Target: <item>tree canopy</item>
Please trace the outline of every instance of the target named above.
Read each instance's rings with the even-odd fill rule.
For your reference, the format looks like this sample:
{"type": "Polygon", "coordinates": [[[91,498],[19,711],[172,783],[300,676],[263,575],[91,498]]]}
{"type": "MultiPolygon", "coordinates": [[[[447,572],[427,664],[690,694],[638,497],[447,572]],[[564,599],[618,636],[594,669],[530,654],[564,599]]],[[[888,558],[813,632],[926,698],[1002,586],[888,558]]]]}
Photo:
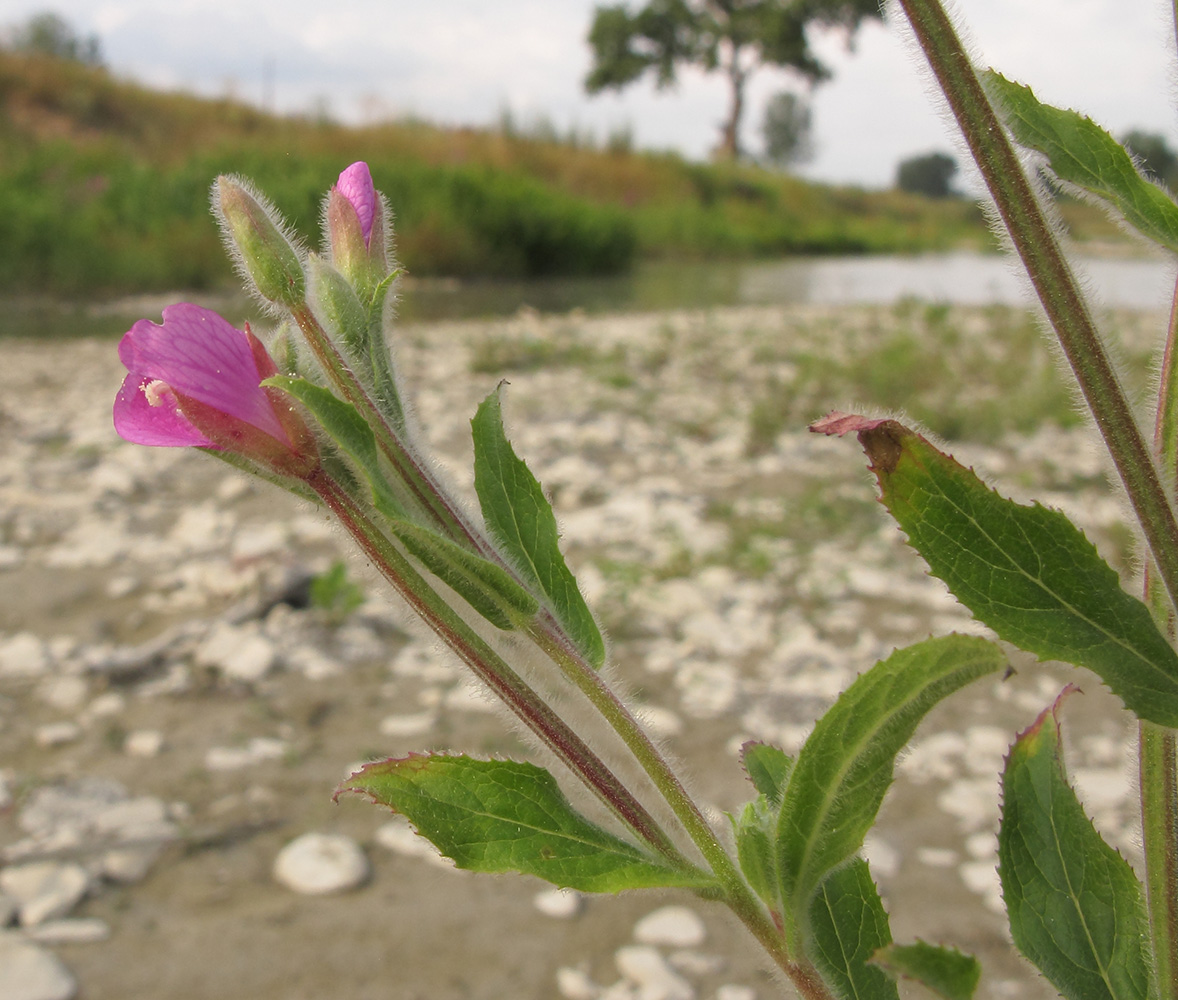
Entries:
{"type": "Polygon", "coordinates": [[[747,79],[757,68],[767,65],[793,71],[812,84],[828,78],[831,71],[813,54],[806,31],[810,25],[844,29],[850,36],[865,18],[880,17],[879,0],[650,0],[633,13],[626,3],[597,6],[588,39],[593,52],[593,65],[584,83],[589,93],[624,88],[651,70],[660,89],[675,84],[677,71],[688,65],[722,73],[728,80],[730,95],[729,113],[721,127],[719,154],[734,158],[740,155],[740,132],[747,79]]]}

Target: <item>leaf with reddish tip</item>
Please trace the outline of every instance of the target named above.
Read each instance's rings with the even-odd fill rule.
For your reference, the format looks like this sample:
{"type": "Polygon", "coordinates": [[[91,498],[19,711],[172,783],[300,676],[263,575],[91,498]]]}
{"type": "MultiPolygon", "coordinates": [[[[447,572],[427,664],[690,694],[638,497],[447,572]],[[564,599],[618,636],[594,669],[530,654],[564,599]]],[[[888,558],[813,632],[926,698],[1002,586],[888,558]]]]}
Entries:
{"type": "Polygon", "coordinates": [[[1003,813],[999,836],[999,871],[1013,939],[1019,948],[1068,1000],[1144,1000],[1151,995],[1151,955],[1143,889],[1127,862],[1100,837],[1068,782],[1063,764],[1057,699],[1016,742],[1008,758],[1002,779],[1003,813]]]}
{"type": "Polygon", "coordinates": [[[1122,588],[1116,572],[1103,561],[1092,544],[1062,513],[1036,504],[1028,507],[997,495],[971,471],[895,420],[834,413],[812,425],[814,432],[829,434],[857,433],[877,477],[883,502],[931,570],[972,613],[1001,637],[1044,659],[1060,660],[1091,669],[1141,718],[1169,727],[1178,726],[1178,655],[1159,631],[1145,605],[1122,588]]]}
{"type": "Polygon", "coordinates": [[[406,816],[421,834],[461,868],[483,872],[519,872],[535,875],[556,885],[591,892],[616,892],[632,888],[663,887],[712,888],[715,882],[697,869],[678,869],[598,827],[575,811],[547,770],[528,763],[498,760],[479,760],[464,756],[415,755],[370,764],[344,782],[336,793],[356,790],[406,816]]]}

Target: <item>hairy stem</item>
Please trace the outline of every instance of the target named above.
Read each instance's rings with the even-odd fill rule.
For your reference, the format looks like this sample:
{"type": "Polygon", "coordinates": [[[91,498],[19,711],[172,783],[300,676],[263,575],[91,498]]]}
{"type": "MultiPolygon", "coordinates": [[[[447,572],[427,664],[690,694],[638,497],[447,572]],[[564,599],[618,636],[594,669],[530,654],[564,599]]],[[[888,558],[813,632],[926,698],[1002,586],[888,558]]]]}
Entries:
{"type": "Polygon", "coordinates": [[[1142,529],[1159,576],[1172,605],[1178,604],[1178,521],[1146,443],[1104,348],[1087,305],[1052,228],[963,47],[939,0],[899,0],[968,144],[1000,214],[1105,441],[1142,529]]]}

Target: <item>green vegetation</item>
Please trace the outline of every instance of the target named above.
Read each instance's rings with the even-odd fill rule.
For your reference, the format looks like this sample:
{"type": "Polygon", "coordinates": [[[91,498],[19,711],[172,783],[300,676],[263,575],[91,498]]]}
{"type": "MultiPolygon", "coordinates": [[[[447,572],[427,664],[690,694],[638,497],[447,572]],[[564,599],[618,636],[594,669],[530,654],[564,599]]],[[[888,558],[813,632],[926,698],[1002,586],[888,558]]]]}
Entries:
{"type": "Polygon", "coordinates": [[[580,136],[561,142],[504,131],[447,130],[412,121],[355,129],[317,120],[271,116],[236,102],[154,92],[120,81],[99,67],[34,53],[0,51],[0,293],[68,296],[219,287],[231,274],[208,216],[208,188],[218,172],[232,172],[255,179],[297,228],[317,233],[321,194],[343,166],[363,157],[395,209],[398,255],[411,274],[506,277],[625,271],[637,254],[670,258],[930,250],[989,241],[979,210],[966,203],[938,204],[899,193],[823,187],[749,166],[692,164],[674,155],[632,154],[620,143],[597,149],[580,136]]]}

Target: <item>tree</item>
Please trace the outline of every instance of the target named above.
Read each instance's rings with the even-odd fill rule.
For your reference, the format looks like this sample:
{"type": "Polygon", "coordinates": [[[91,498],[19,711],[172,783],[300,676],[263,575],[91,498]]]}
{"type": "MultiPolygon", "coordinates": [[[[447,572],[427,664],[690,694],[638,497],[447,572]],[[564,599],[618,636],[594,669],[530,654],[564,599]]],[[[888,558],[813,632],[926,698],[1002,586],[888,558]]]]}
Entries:
{"type": "Polygon", "coordinates": [[[812,136],[812,112],[809,102],[792,92],[784,91],[773,96],[767,104],[762,129],[766,155],[770,162],[783,166],[805,162],[811,158],[814,152],[812,136]]]}
{"type": "Polygon", "coordinates": [[[33,16],[13,32],[13,50],[40,54],[96,66],[102,65],[102,59],[99,38],[95,35],[81,37],[70,24],[55,13],[42,13],[33,16]]]}
{"type": "Polygon", "coordinates": [[[805,29],[811,25],[845,29],[849,39],[864,18],[881,16],[878,0],[650,0],[633,14],[625,3],[597,7],[588,38],[593,54],[593,66],[584,83],[590,95],[608,88],[621,89],[653,70],[659,89],[674,85],[677,71],[686,65],[721,72],[728,81],[730,98],[728,115],[722,125],[718,154],[734,159],[741,154],[739,135],[744,109],[745,88],[750,75],[763,64],[791,70],[812,84],[830,77],[830,70],[817,59],[810,47],[805,29]]]}
{"type": "Polygon", "coordinates": [[[952,179],[957,170],[957,165],[951,156],[938,152],[910,158],[903,161],[898,165],[896,186],[901,190],[934,198],[943,198],[955,196],[955,192],[952,187],[952,179]]]}
{"type": "Polygon", "coordinates": [[[1122,142],[1139,161],[1146,171],[1161,181],[1173,191],[1178,191],[1178,156],[1169,147],[1164,137],[1160,134],[1133,129],[1123,137],[1122,142]]]}

